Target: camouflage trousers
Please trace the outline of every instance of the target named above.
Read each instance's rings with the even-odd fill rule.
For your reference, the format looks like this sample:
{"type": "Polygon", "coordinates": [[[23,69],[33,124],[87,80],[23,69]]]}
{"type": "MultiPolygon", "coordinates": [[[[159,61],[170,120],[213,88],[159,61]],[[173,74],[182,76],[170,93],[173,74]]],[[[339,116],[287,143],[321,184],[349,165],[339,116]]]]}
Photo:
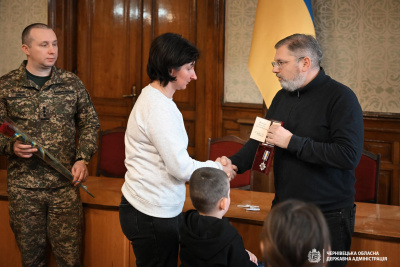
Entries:
{"type": "Polygon", "coordinates": [[[47,241],[50,243],[57,265],[62,267],[67,266],[82,266],[81,261],[83,226],[83,210],[78,187],[68,186],[64,187],[51,189],[30,189],[14,187],[8,188],[9,202],[10,225],[14,233],[21,255],[23,266],[46,266],[46,253],[47,241]]]}

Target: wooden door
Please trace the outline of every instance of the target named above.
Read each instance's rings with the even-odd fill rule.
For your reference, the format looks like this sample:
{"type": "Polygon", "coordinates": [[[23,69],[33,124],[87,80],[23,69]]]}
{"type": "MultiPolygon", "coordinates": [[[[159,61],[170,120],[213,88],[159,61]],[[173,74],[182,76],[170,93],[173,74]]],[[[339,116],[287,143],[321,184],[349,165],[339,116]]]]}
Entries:
{"type": "MultiPolygon", "coordinates": [[[[95,0],[77,0],[78,13],[77,22],[77,73],[90,92],[101,121],[101,129],[107,129],[118,126],[125,126],[135,98],[123,98],[126,96],[139,95],[143,87],[150,82],[146,72],[149,49],[152,41],[155,37],[163,33],[170,32],[178,33],[201,48],[206,41],[210,31],[209,26],[215,27],[215,16],[219,17],[215,7],[219,7],[219,2],[187,0],[117,0],[113,1],[95,0]],[[205,17],[201,25],[198,21],[199,9],[209,16],[205,17]],[[207,23],[208,19],[214,24],[207,23]],[[205,36],[198,35],[206,33],[205,36]]],[[[206,140],[212,133],[205,135],[206,123],[207,118],[212,120],[212,112],[207,115],[205,108],[206,83],[191,82],[186,89],[178,92],[174,95],[174,99],[183,115],[185,125],[189,138],[189,154],[200,159],[205,159],[206,140]]],[[[204,79],[206,70],[204,66],[200,69],[196,68],[200,79],[204,79]]],[[[207,69],[214,70],[217,63],[207,69]]],[[[202,51],[203,55],[207,55],[208,51],[202,51]]],[[[218,61],[218,57],[212,60],[218,61]]],[[[211,125],[208,129],[214,129],[211,125]]],[[[219,24],[216,29],[220,29],[219,24]]],[[[217,99],[218,104],[221,99],[217,99]]]]}
{"type": "MultiPolygon", "coordinates": [[[[180,0],[145,0],[143,8],[143,59],[142,63],[144,70],[142,73],[142,78],[145,86],[149,81],[145,69],[147,65],[148,56],[151,42],[155,37],[167,32],[171,32],[180,34],[194,44],[196,44],[196,1],[180,0]]],[[[198,88],[197,83],[192,81],[185,90],[180,90],[175,93],[173,97],[174,101],[183,115],[185,125],[189,138],[189,144],[188,151],[191,156],[195,156],[195,132],[196,124],[201,122],[196,120],[196,90],[202,90],[198,88]]]]}
{"type": "Polygon", "coordinates": [[[128,117],[136,98],[137,89],[142,86],[141,79],[142,66],[141,39],[142,8],[141,1],[121,0],[108,1],[100,0],[79,0],[77,4],[77,74],[81,79],[90,93],[91,97],[99,116],[102,129],[108,129],[120,126],[126,126],[128,117]]]}
{"type": "Polygon", "coordinates": [[[197,81],[190,83],[187,89],[176,93],[173,98],[182,113],[189,139],[188,153],[198,160],[206,160],[207,138],[221,136],[221,128],[222,118],[221,107],[223,71],[223,36],[224,0],[49,0],[49,23],[55,30],[60,42],[60,54],[57,66],[77,73],[90,93],[96,109],[99,115],[102,129],[107,129],[119,126],[125,126],[134,102],[134,98],[123,98],[134,94],[139,95],[143,87],[150,82],[147,76],[146,69],[150,44],[155,37],[166,32],[172,32],[180,34],[198,47],[201,53],[200,59],[196,64],[197,81]]]}

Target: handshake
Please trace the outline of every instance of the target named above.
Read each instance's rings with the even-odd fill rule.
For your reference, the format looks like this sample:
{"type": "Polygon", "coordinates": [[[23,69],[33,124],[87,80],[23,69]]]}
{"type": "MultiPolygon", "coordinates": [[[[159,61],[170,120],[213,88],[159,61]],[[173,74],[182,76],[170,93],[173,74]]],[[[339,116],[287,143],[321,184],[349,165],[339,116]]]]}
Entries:
{"type": "Polygon", "coordinates": [[[237,166],[232,164],[231,160],[227,157],[225,156],[221,156],[223,157],[219,157],[214,161],[216,162],[218,162],[222,165],[223,169],[223,170],[227,175],[230,181],[234,179],[236,175],[238,170],[237,166]]]}

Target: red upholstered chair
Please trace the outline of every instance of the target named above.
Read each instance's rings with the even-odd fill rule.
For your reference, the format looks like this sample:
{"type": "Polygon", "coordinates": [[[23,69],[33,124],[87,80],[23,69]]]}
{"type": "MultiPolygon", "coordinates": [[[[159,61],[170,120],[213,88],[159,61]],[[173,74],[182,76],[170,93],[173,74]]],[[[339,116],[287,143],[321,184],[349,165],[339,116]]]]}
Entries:
{"type": "MultiPolygon", "coordinates": [[[[236,136],[229,135],[221,138],[217,138],[213,139],[209,138],[208,143],[208,160],[215,160],[221,156],[226,156],[228,157],[233,155],[242,148],[246,141],[236,136]]],[[[249,170],[244,173],[236,175],[236,176],[230,183],[230,187],[233,188],[248,190],[252,190],[251,185],[251,171],[249,170]]]]}
{"type": "Polygon", "coordinates": [[[356,180],[355,186],[356,192],[355,197],[355,201],[360,202],[364,202],[377,203],[378,195],[379,178],[380,168],[381,154],[375,154],[369,151],[363,150],[361,159],[358,165],[355,170],[355,174],[356,180]]]}
{"type": "Polygon", "coordinates": [[[103,176],[110,177],[123,178],[126,172],[126,168],[124,164],[125,156],[125,150],[124,139],[126,128],[124,127],[118,127],[113,129],[105,130],[106,131],[100,130],[99,136],[98,161],[96,175],[98,176],[102,175],[103,176]]]}

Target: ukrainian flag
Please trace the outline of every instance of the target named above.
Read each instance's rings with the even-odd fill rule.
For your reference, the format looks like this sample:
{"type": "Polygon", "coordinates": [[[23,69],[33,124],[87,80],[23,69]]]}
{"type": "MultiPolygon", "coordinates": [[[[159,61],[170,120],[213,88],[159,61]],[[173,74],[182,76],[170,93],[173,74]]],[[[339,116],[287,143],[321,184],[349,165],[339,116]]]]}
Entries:
{"type": "Polygon", "coordinates": [[[313,22],[313,18],[311,6],[311,0],[259,0],[258,2],[253,32],[248,64],[249,71],[252,77],[260,91],[268,108],[276,93],[282,88],[276,76],[272,71],[271,61],[273,61],[275,53],[275,44],[280,40],[290,35],[297,33],[309,34],[315,36],[315,32],[313,22]]]}

